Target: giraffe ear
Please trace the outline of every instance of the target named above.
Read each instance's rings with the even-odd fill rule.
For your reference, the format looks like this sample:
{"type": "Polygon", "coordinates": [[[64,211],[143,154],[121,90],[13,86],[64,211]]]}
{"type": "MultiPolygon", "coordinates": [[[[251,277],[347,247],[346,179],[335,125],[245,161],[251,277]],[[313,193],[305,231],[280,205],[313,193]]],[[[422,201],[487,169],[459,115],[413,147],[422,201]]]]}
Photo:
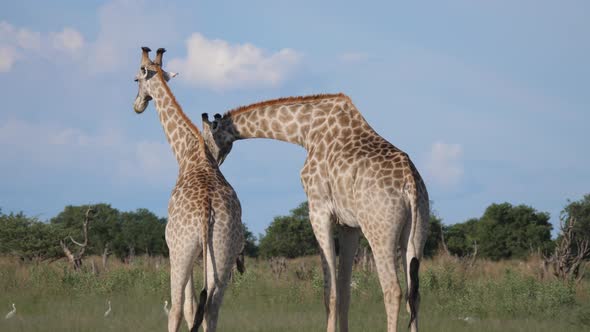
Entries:
{"type": "Polygon", "coordinates": [[[163,75],[165,80],[168,82],[170,79],[175,77],[178,76],[178,73],[170,72],[163,71],[163,75]]]}

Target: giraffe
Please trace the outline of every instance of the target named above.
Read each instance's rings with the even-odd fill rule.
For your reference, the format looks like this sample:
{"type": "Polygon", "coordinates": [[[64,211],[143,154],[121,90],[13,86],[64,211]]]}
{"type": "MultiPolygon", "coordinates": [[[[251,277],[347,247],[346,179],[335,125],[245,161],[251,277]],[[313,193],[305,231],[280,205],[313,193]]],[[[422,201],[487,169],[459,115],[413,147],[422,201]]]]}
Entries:
{"type": "Polygon", "coordinates": [[[244,246],[244,239],[241,221],[241,206],[236,194],[219,170],[218,165],[206,145],[200,132],[185,114],[166,83],[177,74],[165,72],[162,68],[162,57],[165,49],[159,48],[153,63],[149,57],[150,48],[143,47],[140,69],[136,77],[139,87],[139,91],[134,103],[134,111],[139,114],[145,110],[150,100],[154,100],[161,124],[178,163],[179,169],[177,180],[168,204],[168,219],[165,235],[170,257],[171,306],[168,317],[168,331],[178,331],[183,314],[190,331],[197,331],[202,322],[205,331],[215,331],[220,307],[233,265],[234,261],[241,265],[238,257],[244,246]],[[203,260],[203,286],[197,306],[192,274],[194,261],[202,254],[203,260]]]}
{"type": "Polygon", "coordinates": [[[348,315],[353,257],[358,247],[360,231],[366,236],[373,251],[387,314],[387,331],[396,331],[402,292],[396,270],[397,260],[396,248],[400,247],[403,268],[407,283],[406,292],[411,331],[417,331],[419,298],[418,287],[418,271],[427,234],[429,203],[427,190],[417,170],[408,155],[387,141],[375,132],[344,93],[275,99],[237,108],[222,115],[216,113],[212,121],[203,115],[203,135],[218,163],[222,163],[231,150],[234,141],[251,138],[270,138],[297,144],[307,149],[307,157],[300,175],[309,203],[310,221],[320,248],[324,278],[324,298],[328,332],[336,331],[337,324],[341,331],[348,331],[348,315]],[[336,275],[335,243],[332,234],[334,225],[338,225],[340,249],[338,271],[336,275]]]}

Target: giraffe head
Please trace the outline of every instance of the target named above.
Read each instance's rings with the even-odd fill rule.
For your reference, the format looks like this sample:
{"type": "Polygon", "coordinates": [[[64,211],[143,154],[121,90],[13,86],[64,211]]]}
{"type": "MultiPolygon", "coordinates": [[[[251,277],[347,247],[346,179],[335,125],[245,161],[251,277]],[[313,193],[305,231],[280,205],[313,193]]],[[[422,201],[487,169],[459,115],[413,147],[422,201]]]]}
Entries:
{"type": "Polygon", "coordinates": [[[135,81],[138,82],[138,93],[134,103],[134,109],[136,113],[143,113],[156,90],[154,87],[158,85],[160,79],[164,79],[166,82],[177,75],[177,73],[167,72],[161,69],[162,59],[165,49],[160,47],[157,51],[156,57],[153,62],[150,59],[148,54],[151,50],[147,47],[142,47],[142,57],[139,71],[135,77],[135,81]]]}
{"type": "Polygon", "coordinates": [[[232,118],[227,116],[223,117],[219,114],[215,114],[213,121],[210,121],[206,112],[202,114],[203,129],[202,134],[206,144],[219,165],[221,165],[231,150],[233,145],[233,142],[238,139],[238,135],[233,125],[232,118]]]}

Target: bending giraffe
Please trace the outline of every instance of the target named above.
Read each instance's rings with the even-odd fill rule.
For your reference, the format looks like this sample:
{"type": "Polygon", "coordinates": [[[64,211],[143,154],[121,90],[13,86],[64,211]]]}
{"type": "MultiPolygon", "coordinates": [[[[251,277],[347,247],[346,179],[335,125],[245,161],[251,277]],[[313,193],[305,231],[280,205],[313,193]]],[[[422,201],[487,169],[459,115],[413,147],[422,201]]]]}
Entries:
{"type": "Polygon", "coordinates": [[[310,219],[314,233],[320,247],[324,277],[324,298],[327,317],[327,332],[336,331],[337,320],[341,331],[348,331],[348,315],[353,257],[358,247],[360,231],[365,235],[372,249],[385,302],[388,331],[396,331],[402,293],[396,270],[397,262],[396,248],[401,247],[404,271],[407,281],[407,309],[410,314],[411,331],[417,331],[419,298],[418,285],[418,271],[426,239],[429,214],[429,202],[426,188],[417,170],[406,153],[392,145],[373,130],[347,96],[339,94],[276,99],[238,108],[221,115],[217,113],[212,121],[203,116],[203,136],[220,165],[232,149],[233,141],[252,138],[270,138],[297,144],[307,149],[307,158],[301,173],[301,180],[309,202],[310,219]],[[335,224],[339,225],[340,258],[337,274],[335,248],[332,232],[335,224]]]}
{"type": "Polygon", "coordinates": [[[244,244],[243,228],[241,222],[241,205],[234,190],[221,173],[215,160],[205,144],[200,132],[184,113],[168,86],[167,81],[177,74],[165,72],[161,67],[164,49],[158,49],[156,57],[153,62],[148,57],[149,48],[143,47],[140,69],[136,77],[139,89],[134,105],[135,112],[139,114],[145,110],[150,100],[154,100],[157,112],[168,141],[177,160],[179,168],[177,180],[169,201],[168,212],[168,221],[165,234],[170,256],[171,302],[168,318],[168,331],[175,331],[179,328],[183,313],[190,331],[197,331],[202,322],[205,331],[215,331],[217,323],[218,314],[233,265],[237,260],[244,244]],[[197,307],[192,274],[194,261],[202,254],[203,260],[203,289],[200,294],[197,307]]]}

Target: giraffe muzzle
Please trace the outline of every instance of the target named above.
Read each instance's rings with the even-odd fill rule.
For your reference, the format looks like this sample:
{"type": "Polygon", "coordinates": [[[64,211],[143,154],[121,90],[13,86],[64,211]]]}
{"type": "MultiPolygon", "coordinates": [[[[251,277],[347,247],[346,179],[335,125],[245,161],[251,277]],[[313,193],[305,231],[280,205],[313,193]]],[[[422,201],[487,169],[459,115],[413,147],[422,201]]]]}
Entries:
{"type": "Polygon", "coordinates": [[[136,98],[133,106],[134,110],[137,114],[141,114],[147,107],[149,101],[150,100],[146,98],[142,98],[138,95],[136,98]]]}

